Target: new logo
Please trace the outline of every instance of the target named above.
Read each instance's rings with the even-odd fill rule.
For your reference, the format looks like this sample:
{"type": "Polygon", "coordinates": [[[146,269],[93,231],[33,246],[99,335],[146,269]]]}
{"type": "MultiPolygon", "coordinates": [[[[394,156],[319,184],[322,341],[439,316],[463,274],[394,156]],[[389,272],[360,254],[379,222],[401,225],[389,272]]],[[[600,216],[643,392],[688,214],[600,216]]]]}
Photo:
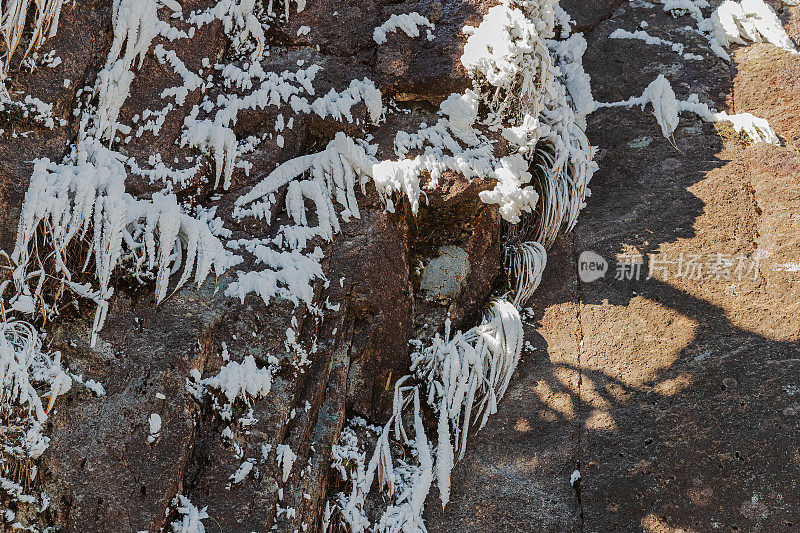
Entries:
{"type": "Polygon", "coordinates": [[[605,276],[609,268],[608,262],[600,255],[592,251],[585,251],[580,254],[578,262],[578,271],[581,281],[585,283],[591,283],[605,276]]]}

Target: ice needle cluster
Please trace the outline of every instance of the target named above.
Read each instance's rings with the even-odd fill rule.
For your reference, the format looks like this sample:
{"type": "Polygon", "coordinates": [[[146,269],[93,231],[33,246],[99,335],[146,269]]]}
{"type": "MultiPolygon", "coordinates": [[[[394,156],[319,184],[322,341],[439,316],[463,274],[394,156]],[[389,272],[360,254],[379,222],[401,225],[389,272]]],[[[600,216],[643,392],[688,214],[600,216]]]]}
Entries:
{"type": "Polygon", "coordinates": [[[546,250],[560,230],[571,230],[588,194],[588,183],[595,169],[594,152],[584,134],[586,115],[595,109],[588,77],[581,66],[586,44],[581,35],[568,36],[569,18],[555,1],[505,1],[490,9],[478,28],[465,28],[468,38],[461,61],[473,78],[474,87],[461,95],[453,94],[440,105],[440,122],[411,133],[399,133],[394,141],[397,160],[371,161],[366,149],[353,173],[374,184],[382,193],[401,192],[414,210],[419,203],[421,170],[427,170],[432,188],[444,170],[454,170],[469,178],[492,178],[498,185],[480,196],[484,202],[498,205],[501,215],[511,226],[506,254],[511,289],[505,299],[493,299],[479,325],[468,330],[452,332],[448,321],[443,336],[416,342],[409,374],[396,382],[393,417],[375,436],[376,444],[370,457],[365,454],[355,432],[347,427],[342,435],[344,443],[333,455],[349,457],[350,468],[337,468],[351,487],[328,502],[325,515],[326,527],[342,524],[352,531],[425,532],[422,511],[428,492],[437,484],[442,505],[449,501],[451,468],[465,452],[470,431],[483,426],[506,391],[523,349],[523,331],[519,310],[538,286],[546,263],[546,250]],[[435,439],[427,436],[421,414],[421,403],[426,402],[438,418],[435,439]],[[509,155],[495,157],[487,132],[500,132],[511,148],[509,155]],[[366,513],[370,493],[381,494],[386,502],[376,523],[366,513]],[[396,443],[410,455],[401,459],[396,443]]]}
{"type": "MultiPolygon", "coordinates": [[[[37,160],[20,218],[15,249],[9,256],[12,276],[0,291],[9,312],[52,318],[59,312],[59,296],[68,293],[96,302],[92,343],[103,325],[118,274],[154,282],[156,303],[189,282],[232,271],[225,295],[242,300],[253,293],[268,304],[278,297],[321,313],[314,300],[314,285],[325,280],[321,242],[331,242],[349,220],[361,218],[360,197],[372,187],[389,212],[405,201],[415,214],[446,172],[493,183],[479,198],[496,207],[507,224],[505,251],[508,293],[491,301],[475,327],[453,332],[448,321],[441,335],[415,342],[408,375],[396,380],[393,416],[384,428],[347,427],[333,452],[335,468],[346,482],[346,490],[327,501],[326,526],[344,525],[352,531],[424,531],[423,506],[430,491],[437,486],[442,506],[450,500],[450,471],[466,450],[469,434],[484,425],[507,390],[524,345],[520,311],[541,282],[549,249],[559,232],[572,230],[585,203],[595,165],[595,150],[586,138],[586,116],[597,108],[583,64],[586,40],[570,31],[571,20],[555,0],[500,0],[476,27],[468,27],[461,63],[472,78],[472,88],[442,99],[434,122],[396,133],[391,154],[380,153],[370,136],[360,139],[341,131],[315,151],[283,162],[235,200],[233,214],[238,221],[281,221],[269,234],[221,241],[230,235],[207,206],[183,207],[169,187],[138,199],[125,189],[129,173],[151,177],[151,181],[179,188],[198,176],[200,155],[185,169],[170,169],[157,153],[145,164],[122,155],[118,149],[135,137],[159,133],[168,115],[191,100],[177,144],[195,149],[214,164],[209,188],[230,190],[236,169],[250,170],[244,157],[266,141],[282,149],[295,124],[304,114],[338,124],[368,128],[380,124],[389,113],[382,92],[370,78],[354,79],[349,85],[318,93],[319,65],[298,65],[279,72],[265,72],[268,29],[306,8],[305,0],[219,0],[207,8],[185,14],[176,0],[113,0],[111,49],[81,112],[79,140],[63,161],[37,160]],[[138,70],[148,52],[181,83],[162,92],[159,105],[128,121],[122,113],[138,70]],[[231,39],[230,63],[203,62],[203,71],[189,69],[173,46],[217,20],[231,39]],[[274,131],[241,139],[235,126],[243,112],[274,110],[274,131]],[[436,416],[435,435],[428,435],[422,418],[426,408],[436,416]],[[367,516],[367,499],[382,500],[378,516],[367,516]],[[376,446],[364,446],[358,435],[369,434],[376,446]],[[182,20],[181,31],[162,18],[182,20]],[[248,255],[248,268],[236,266],[248,255]]],[[[7,321],[0,344],[4,373],[3,414],[28,417],[18,445],[20,456],[34,457],[47,446],[40,427],[48,412],[31,382],[50,383],[50,402],[72,382],[57,358],[42,353],[35,331],[19,322],[7,321]]],[[[693,17],[720,54],[731,43],[767,41],[789,50],[791,44],[761,0],[726,1],[709,19],[704,18],[705,0],[665,0],[662,7],[674,15],[693,17]]],[[[270,394],[276,363],[264,365],[248,354],[240,362],[226,360],[218,374],[203,379],[196,371],[186,384],[199,399],[210,395],[222,420],[231,420],[234,402],[248,406],[270,394]]],[[[651,106],[665,137],[673,135],[681,112],[690,111],[712,121],[727,120],[753,137],[775,143],[774,131],[753,116],[719,114],[693,97],[681,102],[665,78],[659,76],[640,97],[609,105],[651,106]]],[[[30,52],[56,30],[61,1],[15,0],[3,3],[0,30],[4,43],[0,90],[26,23],[28,5],[36,6],[30,52]]],[[[378,47],[393,38],[434,37],[435,26],[419,13],[394,14],[372,32],[378,47]]],[[[202,532],[208,513],[178,494],[173,503],[173,531],[202,532]]],[[[297,456],[287,445],[279,445],[275,457],[282,481],[289,479],[297,456]]],[[[616,37],[642,39],[684,53],[680,44],[622,31],[616,37]]],[[[250,477],[254,463],[248,459],[230,477],[233,486],[250,477]]],[[[156,445],[164,429],[156,413],[151,414],[149,438],[156,445]]]]}
{"type": "Polygon", "coordinates": [[[12,309],[33,314],[41,304],[39,311],[48,318],[58,312],[56,304],[47,305],[43,298],[47,280],[54,278],[70,291],[95,301],[97,306],[92,334],[92,344],[105,320],[109,300],[113,294],[112,275],[124,263],[135,277],[155,275],[157,302],[166,298],[171,274],[182,271],[175,287],[179,287],[193,277],[200,285],[212,270],[220,274],[239,261],[210,231],[207,225],[182,212],[174,194],[155,193],[150,201],[136,199],[125,191],[126,169],[119,154],[103,146],[97,139],[89,138],[78,144],[70,157],[63,163],[54,163],[46,159],[36,161],[18,226],[16,246],[11,256],[15,292],[10,301],[12,309]],[[78,274],[89,262],[94,262],[94,280],[83,282],[77,279],[78,274]],[[42,269],[42,263],[49,265],[48,272],[42,269]]]}
{"type": "Polygon", "coordinates": [[[26,30],[32,32],[29,44],[23,52],[21,61],[40,47],[46,39],[55,35],[57,31],[60,14],[65,0],[5,0],[0,7],[0,37],[2,41],[0,45],[0,101],[10,99],[6,85],[6,81],[13,57],[23,38],[23,34],[26,30]],[[35,10],[35,15],[28,24],[29,10],[32,6],[35,10]]]}
{"type": "MultiPolygon", "coordinates": [[[[5,493],[5,500],[18,509],[32,505],[36,511],[41,512],[47,507],[49,501],[45,494],[30,494],[26,486],[37,477],[37,468],[34,463],[49,447],[50,439],[44,435],[44,425],[57,397],[68,392],[72,384],[72,379],[62,365],[59,352],[49,353],[43,350],[40,334],[29,324],[22,321],[7,320],[0,323],[0,444],[2,451],[0,458],[0,487],[5,493]]],[[[13,521],[15,512],[8,506],[2,517],[9,522],[13,521]]]]}

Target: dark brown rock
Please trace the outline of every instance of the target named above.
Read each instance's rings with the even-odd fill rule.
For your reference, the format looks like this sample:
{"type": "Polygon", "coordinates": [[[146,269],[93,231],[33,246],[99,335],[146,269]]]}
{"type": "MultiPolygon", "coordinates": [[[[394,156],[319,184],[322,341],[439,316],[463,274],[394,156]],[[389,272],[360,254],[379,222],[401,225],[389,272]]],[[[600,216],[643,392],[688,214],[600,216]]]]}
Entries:
{"type": "MultiPolygon", "coordinates": [[[[554,531],[619,532],[790,531],[800,523],[796,482],[798,464],[796,383],[800,377],[800,333],[797,328],[798,279],[795,266],[798,256],[798,160],[794,143],[798,133],[793,71],[796,59],[765,44],[736,50],[736,71],[714,58],[685,62],[667,48],[606,38],[618,26],[633,31],[640,20],[649,21],[648,33],[667,38],[688,22],[665,15],[658,4],[653,8],[626,6],[604,23],[604,6],[597,3],[562,2],[581,24],[593,26],[584,63],[592,78],[596,100],[611,102],[638,95],[660,72],[667,76],[681,99],[693,92],[718,107],[767,117],[788,146],[745,146],[721,128],[722,139],[714,128],[685,113],[674,136],[676,147],[663,137],[651,113],[638,110],[601,110],[590,117],[589,137],[600,149],[600,169],[591,183],[593,193],[570,242],[558,244],[549,257],[548,274],[531,302],[537,321],[527,328],[527,336],[539,350],[525,357],[496,417],[471,443],[465,461],[455,467],[452,502],[442,514],[436,496],[427,500],[430,531],[554,531]],[[647,277],[652,255],[675,259],[692,254],[754,257],[755,252],[763,253],[758,277],[726,280],[647,277]],[[612,263],[606,279],[584,284],[576,276],[578,254],[592,249],[612,263]],[[613,279],[622,256],[644,257],[640,281],[613,279]],[[573,466],[583,475],[576,491],[568,487],[573,466]]],[[[702,40],[681,33],[681,42],[691,42],[704,57],[702,40]]]]}
{"type": "MultiPolygon", "coordinates": [[[[61,350],[70,369],[103,383],[108,394],[97,398],[78,385],[57,406],[50,431],[53,443],[41,462],[40,484],[54,497],[46,519],[64,531],[160,531],[176,517],[170,501],[177,494],[185,494],[199,507],[207,506],[214,523],[224,531],[270,531],[279,508],[295,507],[296,518],[278,517],[278,528],[298,531],[304,523],[316,531],[327,496],[331,446],[336,442],[346,416],[357,414],[381,423],[389,416],[394,381],[409,371],[409,341],[422,321],[430,332],[441,331],[448,312],[456,325],[475,319],[501,273],[500,218],[496,208],[481,203],[476,194],[494,185],[489,183],[467,185],[463,178],[450,174],[443,177],[443,191],[430,194],[420,216],[413,216],[405,202],[397,202],[397,213],[388,213],[373,189],[359,199],[362,217],[345,224],[333,243],[323,243],[327,284],[317,284],[316,300],[329,305],[324,321],[282,300],[266,305],[254,295],[239,303],[223,297],[229,275],[196,289],[183,289],[156,307],[150,287],[131,289],[121,280],[106,324],[94,349],[87,346],[92,306],[84,306],[53,323],[49,346],[61,350]],[[188,393],[185,381],[193,368],[206,377],[220,372],[223,342],[236,362],[251,354],[262,367],[271,355],[281,360],[269,397],[252,405],[253,424],[222,420],[207,401],[199,402],[188,393]],[[467,260],[466,277],[447,299],[429,302],[421,295],[416,269],[446,245],[461,246],[467,260]],[[276,447],[288,444],[298,457],[289,479],[283,482],[276,461],[276,447]],[[296,331],[300,350],[308,351],[309,365],[297,367],[298,354],[285,344],[287,327],[296,331]],[[229,479],[246,458],[255,462],[253,474],[234,486],[229,479]],[[163,426],[158,440],[148,443],[150,413],[160,414],[163,426]]],[[[395,132],[436,120],[433,112],[442,98],[469,85],[458,59],[463,44],[462,25],[479,22],[489,3],[456,1],[417,3],[312,2],[288,24],[276,25],[268,36],[271,49],[263,68],[274,73],[312,63],[323,66],[315,81],[316,96],[346,88],[352,79],[369,78],[412,111],[377,127],[365,128],[365,106],[354,107],[355,125],[274,108],[243,111],[234,129],[239,138],[271,132],[278,111],[295,118],[294,129],[285,132],[285,149],[268,139],[246,158],[253,166],[249,175],[237,169],[230,191],[223,192],[218,213],[237,238],[273,234],[284,220],[238,222],[230,218],[234,200],[287,159],[323,149],[338,130],[358,137],[373,132],[382,153],[390,154],[395,132]],[[370,32],[392,14],[414,11],[429,15],[437,25],[435,41],[394,33],[380,50],[370,32]],[[306,24],[312,33],[298,37],[297,30],[306,24]]],[[[78,134],[73,110],[78,89],[93,85],[111,44],[111,2],[84,0],[64,8],[57,37],[46,42],[45,49],[56,49],[64,62],[58,68],[13,75],[13,89],[53,102],[56,115],[68,121],[51,132],[36,127],[30,136],[0,141],[0,168],[5,227],[0,243],[9,251],[14,245],[14,230],[35,156],[60,161],[78,134]]],[[[203,96],[196,90],[169,114],[158,134],[146,133],[114,145],[120,152],[141,162],[158,151],[167,165],[177,167],[196,151],[178,144],[184,119],[203,96]]],[[[172,102],[160,97],[163,90],[181,81],[150,52],[138,70],[119,120],[124,123],[172,102]]],[[[204,61],[232,61],[221,23],[211,23],[175,50],[187,67],[198,71],[204,61]]],[[[212,195],[214,160],[208,156],[199,176],[176,191],[188,203],[212,195]]],[[[138,176],[129,176],[127,191],[144,199],[163,186],[138,176]]],[[[208,0],[182,1],[185,13],[215,4],[208,0]]],[[[158,37],[152,46],[175,47],[158,37]]],[[[224,90],[211,88],[209,98],[224,90]]]]}
{"type": "MultiPolygon", "coordinates": [[[[738,50],[736,70],[708,55],[702,36],[680,33],[687,20],[618,0],[564,3],[591,44],[585,60],[598,101],[612,102],[638,95],[660,72],[666,74],[681,99],[697,92],[703,101],[768,118],[788,147],[743,146],[693,117],[684,116],[672,144],[663,138],[653,117],[638,110],[601,110],[590,119],[589,137],[601,150],[591,200],[574,235],[558,239],[543,283],[531,304],[525,338],[531,342],[499,412],[469,444],[465,459],[454,471],[452,501],[443,513],[434,488],[426,512],[430,531],[790,531],[798,525],[798,340],[798,278],[793,266],[800,255],[797,135],[797,59],[764,45],[738,50]],[[766,252],[759,278],[733,283],[679,279],[603,280],[587,285],[576,277],[576,255],[588,248],[612,260],[623,254],[742,253],[766,252]],[[687,62],[667,48],[607,38],[616,27],[632,30],[646,19],[653,34],[666,38],[677,35],[706,60],[687,62]],[[582,480],[571,486],[572,471],[581,470],[582,480]]],[[[323,243],[327,283],[316,286],[316,301],[330,303],[324,321],[281,299],[267,305],[252,295],[243,302],[222,298],[230,276],[179,292],[155,307],[151,286],[133,290],[121,280],[98,347],[88,348],[91,305],[49,324],[49,346],[60,350],[71,370],[104,383],[108,395],[98,398],[78,386],[56,403],[49,428],[52,444],[40,463],[39,484],[54,498],[45,520],[64,531],[158,531],[175,517],[169,502],[179,492],[212,515],[205,528],[227,532],[317,530],[328,491],[330,456],[346,416],[362,415],[377,423],[387,420],[393,382],[408,370],[408,339],[441,332],[448,316],[456,327],[467,327],[479,318],[481,306],[503,282],[501,224],[496,208],[480,203],[477,194],[493,185],[446,174],[414,216],[405,201],[389,214],[371,189],[360,201],[362,218],[345,223],[333,243],[323,243]],[[223,341],[236,362],[252,354],[262,367],[271,355],[281,360],[269,397],[253,404],[253,425],[223,421],[207,400],[198,403],[185,389],[192,368],[206,377],[219,373],[223,341]],[[276,447],[288,444],[299,458],[285,483],[276,465],[276,447]],[[425,278],[420,266],[435,263],[459,282],[443,289],[425,278]],[[229,478],[246,458],[254,460],[254,474],[232,486],[229,478]],[[147,418],[157,412],[163,420],[160,438],[149,444],[147,418]],[[286,347],[287,327],[297,332],[299,348],[286,347]],[[275,520],[277,508],[295,508],[297,516],[275,520]],[[308,351],[310,364],[298,368],[296,349],[308,351]]],[[[476,25],[493,2],[474,0],[392,1],[320,0],[270,31],[267,70],[277,72],[313,62],[324,66],[315,83],[318,96],[367,76],[407,111],[375,127],[363,127],[365,108],[356,105],[357,126],[311,116],[299,117],[282,150],[270,139],[245,158],[254,165],[249,176],[238,169],[218,211],[236,238],[272,234],[283,221],[232,221],[232,202],[286,159],[321,150],[338,130],[357,136],[372,133],[382,155],[390,154],[395,132],[434,122],[439,101],[469,84],[460,64],[464,24],[476,25]],[[378,48],[371,31],[391,15],[419,11],[436,24],[434,41],[394,33],[378,48]]],[[[60,160],[78,133],[73,110],[78,88],[93,85],[111,42],[111,1],[81,0],[65,6],[57,34],[44,48],[57,50],[64,63],[55,69],[12,73],[12,89],[49,101],[67,124],[51,131],[21,123],[11,127],[33,130],[29,137],[3,137],[0,147],[1,247],[10,250],[34,157],[60,160]]],[[[186,115],[201,97],[194,93],[168,117],[158,137],[147,133],[118,149],[140,160],[159,150],[170,163],[194,152],[175,143],[186,115]]],[[[150,53],[145,60],[122,112],[123,120],[162,105],[160,92],[177,81],[150,53]]],[[[177,53],[192,69],[204,59],[232,61],[221,24],[210,24],[177,53]]],[[[279,109],[242,112],[235,132],[241,137],[269,132],[279,109]]],[[[177,192],[188,202],[210,196],[211,158],[197,181],[177,192]]],[[[145,198],[159,185],[131,175],[128,190],[145,198]]],[[[181,1],[186,12],[214,4],[211,0],[181,1]]],[[[784,12],[795,38],[799,10],[784,12]]]]}

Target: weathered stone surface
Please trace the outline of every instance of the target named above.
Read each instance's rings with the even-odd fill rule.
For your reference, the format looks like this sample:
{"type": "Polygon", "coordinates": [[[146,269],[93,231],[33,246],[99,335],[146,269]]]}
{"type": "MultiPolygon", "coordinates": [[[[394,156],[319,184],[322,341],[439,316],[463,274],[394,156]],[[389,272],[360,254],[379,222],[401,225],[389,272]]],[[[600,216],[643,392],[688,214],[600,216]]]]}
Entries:
{"type": "Polygon", "coordinates": [[[83,321],[58,327],[52,344],[62,349],[74,370],[102,382],[108,394],[98,399],[85,389],[72,391],[67,401],[53,416],[52,445],[43,462],[45,476],[51,480],[48,486],[54,496],[53,521],[69,531],[83,531],[89,523],[93,529],[112,531],[157,530],[165,526],[166,510],[174,494],[184,489],[184,475],[194,445],[197,405],[185,391],[186,376],[192,368],[202,368],[211,345],[208,331],[220,317],[221,304],[209,291],[187,292],[184,297],[165,303],[156,314],[147,299],[132,301],[122,298],[115,301],[114,318],[104,330],[103,341],[92,350],[88,346],[90,326],[83,321]],[[147,441],[149,430],[148,419],[151,413],[158,413],[162,420],[161,436],[152,444],[147,441]]]}
{"type": "MultiPolygon", "coordinates": [[[[684,116],[671,146],[650,114],[620,109],[599,111],[590,121],[589,137],[601,150],[591,200],[574,235],[561,238],[550,253],[547,275],[533,300],[525,336],[534,349],[527,351],[498,414],[475,437],[454,473],[452,501],[443,513],[435,489],[426,508],[429,531],[790,531],[798,525],[800,330],[797,262],[800,257],[797,58],[762,44],[737,51],[735,71],[709,54],[703,37],[683,30],[687,22],[641,2],[563,0],[590,41],[585,63],[599,101],[612,102],[638,95],[660,72],[666,74],[681,99],[693,93],[716,106],[767,117],[788,147],[742,146],[694,117],[684,116]],[[622,255],[644,256],[643,278],[653,255],[765,253],[757,279],[696,281],[679,278],[615,281],[615,269],[595,284],[578,282],[576,256],[588,248],[613,261],[622,255]],[[650,23],[649,33],[685,43],[708,59],[685,62],[669,48],[607,38],[617,26],[633,31],[643,19],[650,23]],[[581,470],[582,481],[571,487],[573,470],[581,470]]],[[[54,498],[46,519],[64,531],[158,531],[170,521],[169,500],[181,492],[214,517],[205,529],[229,532],[317,529],[327,493],[331,450],[346,416],[360,415],[380,423],[387,418],[393,382],[408,370],[408,338],[437,333],[448,316],[456,327],[469,326],[501,279],[501,221],[495,208],[481,204],[476,194],[492,186],[446,174],[415,217],[404,204],[388,214],[372,190],[360,200],[362,218],[348,222],[332,244],[325,244],[327,286],[317,286],[316,300],[330,303],[324,322],[285,301],[265,303],[252,296],[242,303],[222,298],[228,277],[177,293],[156,308],[150,287],[133,290],[121,283],[98,348],[87,347],[88,305],[49,326],[51,348],[60,349],[71,370],[104,383],[108,394],[98,399],[77,385],[51,415],[51,447],[41,461],[40,483],[54,498]],[[188,394],[184,381],[192,368],[210,377],[221,369],[223,341],[235,361],[252,354],[261,364],[272,354],[282,361],[269,397],[253,405],[254,425],[246,427],[227,422],[188,394]],[[460,285],[433,299],[421,268],[445,250],[458,250],[460,285]],[[286,484],[279,476],[275,449],[288,444],[299,457],[286,484]],[[290,364],[296,355],[286,345],[286,328],[292,328],[313,362],[300,370],[290,364]],[[246,457],[254,459],[259,474],[231,487],[229,478],[246,457]],[[150,445],[146,420],[152,412],[163,417],[162,436],[150,445]],[[274,523],[277,507],[294,507],[298,516],[274,523]],[[230,425],[234,438],[221,437],[230,425]]],[[[346,87],[351,79],[368,77],[409,112],[368,130],[384,155],[390,153],[395,131],[434,121],[437,102],[468,84],[460,62],[463,24],[476,24],[493,2],[478,0],[348,1],[320,0],[269,33],[269,70],[277,72],[313,62],[324,66],[316,81],[317,95],[346,87]],[[436,24],[434,41],[393,33],[382,48],[372,41],[372,29],[394,14],[418,11],[436,24]]],[[[12,89],[49,101],[68,125],[0,141],[0,248],[13,249],[16,224],[34,157],[61,159],[78,132],[72,111],[77,88],[92,85],[110,47],[111,0],[80,0],[65,5],[57,36],[46,42],[63,60],[61,67],[14,74],[12,89]]],[[[283,220],[235,222],[230,217],[234,200],[286,159],[322,149],[339,129],[360,136],[366,111],[359,105],[354,126],[307,116],[286,132],[283,150],[271,138],[245,158],[254,165],[249,175],[238,169],[218,211],[237,238],[272,233],[283,220]]],[[[145,161],[154,148],[174,163],[193,152],[175,144],[185,116],[201,98],[195,93],[169,116],[158,136],[147,133],[118,148],[145,161]]],[[[161,106],[160,91],[176,82],[149,53],[122,111],[123,120],[161,106]]],[[[190,68],[225,58],[228,44],[221,24],[210,24],[177,53],[190,68]]],[[[241,137],[269,132],[278,109],[242,113],[235,132],[241,137]]],[[[213,195],[207,179],[178,189],[186,201],[213,195]]],[[[144,196],[161,186],[131,175],[129,191],[144,196]]],[[[797,38],[800,8],[784,11],[790,33],[797,38]]],[[[211,0],[181,1],[186,12],[214,4],[211,0]]],[[[213,160],[208,159],[203,178],[214,176],[213,160]]]]}
{"type": "Polygon", "coordinates": [[[492,186],[487,182],[477,182],[467,183],[451,173],[445,173],[435,193],[428,195],[428,201],[411,221],[414,234],[411,255],[411,267],[415,272],[413,282],[415,290],[415,314],[413,322],[415,338],[429,338],[439,331],[445,320],[449,317],[454,328],[462,329],[465,319],[476,319],[476,312],[488,298],[500,273],[501,241],[501,219],[497,210],[482,203],[477,195],[492,186]],[[449,247],[456,248],[462,251],[465,265],[461,277],[458,281],[459,289],[444,297],[436,297],[420,286],[430,259],[440,257],[443,249],[449,247]]]}
{"type": "Polygon", "coordinates": [[[462,92],[471,85],[460,60],[465,40],[462,30],[465,25],[477,26],[481,22],[483,15],[494,3],[486,0],[434,0],[416,1],[412,0],[396,4],[387,4],[382,8],[380,24],[394,14],[401,14],[415,11],[427,17],[436,27],[433,32],[434,40],[428,40],[425,36],[427,28],[420,29],[423,37],[410,40],[400,31],[388,35],[386,44],[378,48],[376,60],[381,83],[394,93],[397,99],[403,101],[423,99],[433,102],[439,101],[453,92],[462,92]]]}
{"type": "Polygon", "coordinates": [[[581,338],[576,301],[577,286],[571,254],[571,240],[559,239],[550,254],[548,271],[532,303],[535,319],[526,324],[526,339],[534,349],[525,348],[512,385],[494,416],[482,431],[475,428],[463,460],[456,467],[453,474],[451,501],[443,513],[437,490],[427,501],[426,516],[430,532],[475,531],[499,532],[512,531],[542,531],[555,532],[580,531],[580,510],[568,478],[579,465],[579,427],[577,423],[579,380],[578,346],[581,338]]]}
{"type": "Polygon", "coordinates": [[[625,0],[598,0],[590,2],[586,2],[581,0],[562,0],[560,3],[561,7],[572,17],[576,24],[575,31],[586,32],[592,31],[599,23],[610,18],[621,5],[625,4],[625,0]]]}
{"type": "MultiPolygon", "coordinates": [[[[497,416],[472,442],[465,460],[456,467],[452,501],[443,515],[435,497],[427,501],[430,531],[644,531],[648,532],[789,531],[799,524],[797,383],[800,378],[800,334],[798,327],[798,225],[797,94],[795,87],[796,58],[763,44],[737,50],[734,72],[704,50],[703,38],[679,31],[688,22],[665,15],[658,4],[653,8],[626,6],[605,23],[602,4],[563,2],[580,23],[592,26],[585,63],[598,101],[612,102],[638,95],[660,73],[667,75],[680,99],[693,92],[717,107],[764,116],[787,142],[787,147],[743,146],[721,128],[723,140],[714,128],[686,114],[674,136],[675,148],[663,137],[651,113],[638,110],[600,110],[590,118],[589,137],[600,149],[600,169],[592,181],[592,195],[565,254],[556,248],[547,268],[564,279],[546,278],[532,302],[537,320],[526,333],[540,350],[527,356],[497,416]],[[757,279],[691,279],[675,277],[646,279],[649,268],[659,266],[648,255],[675,260],[693,254],[755,257],[762,253],[757,279]],[[668,48],[606,38],[618,26],[633,32],[641,20],[649,21],[648,33],[685,44],[710,59],[686,62],[668,48]],[[576,274],[578,254],[587,249],[598,253],[612,263],[606,278],[592,283],[580,283],[576,274]],[[643,257],[641,281],[616,280],[616,262],[625,257],[643,257]],[[572,465],[583,475],[577,495],[569,487],[572,465]],[[575,287],[553,298],[551,286],[560,284],[575,287]],[[520,432],[519,418],[526,416],[533,431],[520,432]],[[521,476],[529,456],[540,462],[521,476]],[[543,410],[552,413],[548,418],[532,418],[543,410]]],[[[787,20],[798,21],[798,8],[791,8],[787,20]]]]}
{"type": "MultiPolygon", "coordinates": [[[[119,279],[111,311],[96,348],[87,346],[92,306],[85,305],[51,325],[50,347],[60,349],[71,370],[104,383],[108,395],[98,398],[76,386],[51,416],[53,444],[41,462],[39,482],[54,498],[46,519],[64,531],[160,531],[176,517],[169,504],[176,493],[185,494],[199,507],[207,506],[216,527],[226,532],[309,529],[316,532],[327,496],[331,446],[336,442],[346,415],[360,415],[380,423],[389,416],[394,381],[409,371],[408,341],[423,324],[428,334],[440,330],[449,311],[455,325],[475,319],[501,273],[500,218],[496,208],[482,204],[477,195],[493,183],[471,183],[448,173],[416,217],[403,202],[390,214],[371,188],[359,201],[362,216],[345,224],[333,243],[323,243],[327,284],[316,286],[316,300],[327,306],[325,321],[283,300],[266,305],[253,295],[241,303],[223,297],[229,275],[195,289],[182,289],[156,308],[150,286],[133,289],[119,279]],[[248,427],[221,420],[207,402],[198,403],[186,390],[186,379],[193,368],[206,377],[218,373],[223,364],[223,342],[235,362],[252,354],[262,366],[271,354],[282,362],[268,398],[252,405],[254,422],[248,427]],[[417,267],[445,245],[459,246],[465,257],[465,276],[448,297],[429,303],[420,294],[417,267]],[[298,457],[290,478],[284,483],[276,465],[276,447],[288,444],[298,457]],[[228,478],[250,457],[258,473],[233,486],[228,478]],[[307,350],[311,363],[301,368],[294,364],[299,356],[287,343],[287,328],[296,332],[299,350],[307,350]],[[163,422],[159,439],[147,443],[149,414],[158,413],[163,422]],[[278,508],[295,507],[296,517],[275,519],[278,508]]],[[[276,24],[268,35],[270,54],[263,67],[268,71],[296,70],[299,64],[323,66],[314,83],[317,96],[345,89],[353,79],[369,78],[409,110],[376,127],[365,127],[366,108],[355,106],[353,125],[311,115],[296,115],[294,127],[284,132],[284,148],[272,137],[243,158],[253,164],[249,175],[237,168],[229,191],[213,190],[214,156],[208,153],[199,178],[174,187],[181,201],[192,202],[221,192],[218,212],[235,239],[274,234],[286,217],[281,215],[271,222],[231,219],[234,200],[287,159],[323,149],[338,130],[356,136],[372,133],[382,153],[391,155],[395,132],[435,121],[435,110],[442,98],[467,86],[468,80],[458,60],[463,44],[462,25],[479,23],[490,2],[451,0],[443,2],[312,2],[287,24],[276,24]],[[393,14],[415,11],[427,16],[436,24],[435,41],[393,33],[381,49],[372,39],[372,30],[393,14]],[[309,34],[297,35],[301,25],[312,28],[309,34]]],[[[36,156],[60,161],[79,133],[73,112],[78,88],[93,86],[111,45],[111,1],[79,0],[64,7],[57,37],[47,42],[43,51],[55,49],[64,62],[58,68],[13,74],[13,89],[55,104],[55,114],[68,122],[52,131],[35,128],[29,136],[0,141],[3,213],[2,248],[12,250],[20,208],[36,156]]],[[[142,162],[157,151],[168,166],[179,168],[194,151],[178,143],[185,117],[203,98],[197,90],[168,114],[158,133],[135,134],[147,111],[158,111],[173,100],[160,98],[163,90],[181,82],[150,51],[137,72],[119,120],[135,126],[129,140],[119,133],[115,149],[142,162]]],[[[205,62],[229,61],[228,41],[221,23],[206,25],[175,51],[188,68],[198,71],[205,62]]],[[[278,108],[242,111],[234,129],[239,138],[272,132],[278,108]]],[[[164,185],[132,174],[126,184],[128,192],[145,198],[164,185]]],[[[213,0],[182,0],[184,13],[214,5],[213,0]]],[[[159,36],[152,45],[176,48],[159,36]]],[[[234,89],[211,88],[208,98],[234,89]]]]}
{"type": "Polygon", "coordinates": [[[742,112],[746,111],[767,119],[776,132],[790,146],[797,146],[800,141],[800,105],[797,98],[800,93],[800,64],[795,56],[786,51],[780,50],[772,46],[759,44],[737,50],[735,57],[737,68],[734,89],[736,107],[735,111],[742,112]]]}

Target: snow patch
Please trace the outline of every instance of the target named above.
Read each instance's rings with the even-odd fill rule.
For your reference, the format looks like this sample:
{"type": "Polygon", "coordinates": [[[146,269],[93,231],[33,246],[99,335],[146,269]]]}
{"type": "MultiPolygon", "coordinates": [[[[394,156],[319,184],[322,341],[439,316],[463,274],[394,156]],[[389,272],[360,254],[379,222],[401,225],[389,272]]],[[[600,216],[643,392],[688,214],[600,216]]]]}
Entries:
{"type": "Polygon", "coordinates": [[[743,44],[764,42],[769,43],[794,54],[798,54],[795,44],[785,31],[780,20],[774,10],[762,0],[742,0],[738,2],[731,0],[726,0],[713,13],[710,20],[713,30],[713,34],[721,46],[729,47],[733,44],[743,44]]]}

